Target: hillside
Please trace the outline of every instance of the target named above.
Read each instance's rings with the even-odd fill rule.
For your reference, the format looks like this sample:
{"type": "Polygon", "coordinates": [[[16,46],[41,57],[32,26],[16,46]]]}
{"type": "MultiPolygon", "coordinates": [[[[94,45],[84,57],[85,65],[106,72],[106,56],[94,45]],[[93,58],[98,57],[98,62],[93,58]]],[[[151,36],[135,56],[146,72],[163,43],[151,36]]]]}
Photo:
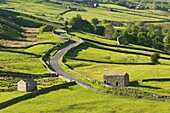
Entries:
{"type": "Polygon", "coordinates": [[[170,109],[170,78],[169,74],[170,66],[170,38],[170,12],[167,11],[170,9],[170,2],[166,0],[155,0],[155,2],[147,0],[128,0],[128,2],[121,0],[32,0],[1,0],[0,3],[0,88],[0,113],[9,113],[7,112],[17,113],[21,111],[24,113],[31,112],[38,113],[42,112],[57,113],[69,112],[71,113],[80,112],[107,113],[114,112],[122,113],[126,112],[133,113],[141,113],[145,112],[154,113],[169,113],[170,109]],[[129,85],[124,87],[111,86],[110,84],[104,82],[103,76],[108,72],[129,73],[129,85]],[[37,83],[38,90],[34,92],[27,92],[17,91],[17,82],[22,79],[31,79],[35,80],[37,83]],[[135,6],[143,4],[147,7],[139,9],[129,7],[130,4],[135,6]],[[125,43],[121,44],[117,40],[120,35],[126,38],[125,43]],[[151,57],[156,54],[159,55],[155,63],[151,57]],[[64,86],[72,82],[76,82],[72,85],[64,86]]]}

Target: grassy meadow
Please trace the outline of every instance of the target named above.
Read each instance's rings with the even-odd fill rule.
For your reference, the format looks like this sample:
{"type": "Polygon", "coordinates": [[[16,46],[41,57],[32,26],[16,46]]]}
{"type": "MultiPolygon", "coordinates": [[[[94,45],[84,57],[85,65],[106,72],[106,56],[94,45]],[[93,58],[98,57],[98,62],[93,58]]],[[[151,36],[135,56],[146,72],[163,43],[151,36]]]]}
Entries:
{"type": "Polygon", "coordinates": [[[63,89],[56,91],[51,92],[47,94],[41,95],[31,99],[20,102],[19,103],[6,108],[1,110],[0,113],[11,113],[9,112],[17,113],[22,111],[22,113],[33,113],[31,112],[38,113],[42,112],[47,113],[65,113],[63,112],[71,113],[75,113],[73,112],[80,113],[85,113],[89,112],[98,113],[123,113],[127,112],[134,113],[158,113],[160,112],[165,113],[169,113],[170,108],[170,104],[169,103],[165,103],[146,100],[137,99],[124,97],[120,97],[118,96],[100,93],[96,93],[92,91],[82,88],[79,86],[71,86],[71,87],[64,89],[63,89]],[[132,106],[136,106],[137,107],[132,107],[132,106]]]}
{"type": "MultiPolygon", "coordinates": [[[[45,52],[53,46],[55,45],[49,44],[40,44],[42,45],[37,45],[29,48],[27,49],[21,49],[16,51],[21,51],[36,54],[34,55],[23,54],[15,52],[0,52],[0,58],[1,62],[0,66],[2,70],[14,71],[19,72],[34,73],[36,74],[49,73],[48,71],[43,65],[41,61],[41,58],[36,56],[35,55],[43,55],[45,54],[45,52]]],[[[43,42],[48,42],[63,43],[66,41],[60,37],[55,35],[51,33],[46,32],[42,34],[38,34],[37,37],[43,42]]]]}
{"type": "MultiPolygon", "coordinates": [[[[157,78],[169,78],[170,62],[170,60],[159,59],[160,63],[160,64],[157,65],[141,64],[151,62],[151,58],[148,56],[127,53],[112,51],[110,51],[106,49],[101,49],[86,43],[73,50],[75,51],[68,54],[67,53],[66,61],[65,63],[71,68],[75,71],[90,77],[97,80],[101,82],[103,81],[103,75],[108,72],[127,72],[130,76],[130,81],[137,80],[139,81],[139,85],[133,86],[128,86],[130,87],[137,88],[142,90],[149,91],[161,94],[170,95],[169,82],[142,82],[141,83],[142,79],[157,78]],[[114,64],[116,63],[123,63],[121,64],[114,64]],[[69,58],[75,58],[74,60],[69,58]],[[129,63],[135,63],[133,64],[127,64],[129,63]]],[[[121,48],[121,46],[115,47],[105,46],[98,44],[94,44],[102,47],[109,48],[116,50],[119,50],[133,52],[142,53],[152,55],[154,52],[139,50],[137,48],[144,48],[145,49],[152,50],[152,49],[140,46],[133,45],[129,45],[136,48],[136,49],[121,48]]],[[[90,35],[85,33],[75,32],[71,32],[77,36],[82,37],[104,43],[108,43],[108,40],[104,39],[101,38],[103,37],[98,37],[94,35],[90,35]]],[[[161,54],[161,56],[168,58],[170,57],[169,55],[161,54]]],[[[110,44],[116,44],[116,41],[110,41],[109,45],[110,44]]]]}
{"type": "Polygon", "coordinates": [[[71,18],[77,15],[78,14],[82,15],[82,17],[88,20],[90,20],[95,17],[99,19],[100,20],[105,20],[107,16],[107,20],[118,21],[126,22],[133,21],[159,21],[163,19],[168,19],[168,17],[166,17],[170,14],[168,12],[151,10],[135,10],[135,11],[124,7],[111,4],[100,4],[101,7],[97,8],[90,8],[84,7],[82,8],[86,10],[85,12],[75,11],[69,12],[65,14],[64,13],[64,17],[69,18],[71,18]],[[107,9],[108,8],[115,8],[117,11],[112,12],[107,9]]]}
{"type": "Polygon", "coordinates": [[[37,38],[41,39],[45,42],[49,42],[62,43],[66,42],[67,41],[63,39],[59,36],[52,34],[54,33],[49,32],[45,32],[40,34],[39,35],[38,33],[37,38]]]}
{"type": "MultiPolygon", "coordinates": [[[[23,32],[27,30],[25,27],[38,29],[41,26],[47,24],[51,25],[56,28],[60,27],[63,20],[59,21],[59,14],[69,9],[68,6],[81,8],[87,11],[71,11],[61,16],[66,19],[70,19],[80,13],[84,19],[90,20],[95,17],[101,20],[109,20],[122,22],[143,21],[155,21],[154,24],[159,24],[156,22],[169,18],[169,13],[167,12],[155,10],[133,10],[120,6],[112,4],[100,4],[100,8],[91,8],[83,6],[70,4],[71,3],[56,0],[52,0],[52,2],[45,2],[41,0],[7,0],[7,4],[0,4],[0,44],[4,46],[9,46],[12,48],[0,48],[0,70],[2,71],[19,72],[31,74],[48,74],[49,72],[42,63],[41,56],[44,55],[47,50],[54,46],[54,44],[40,44],[25,49],[23,48],[16,49],[12,46],[24,46],[40,42],[47,42],[60,43],[62,48],[66,40],[50,32],[46,32],[29,37],[30,38],[23,36],[23,32]],[[117,10],[116,12],[111,12],[106,9],[108,8],[113,8],[117,10]]],[[[155,78],[169,78],[170,60],[160,59],[160,64],[156,65],[152,65],[146,64],[151,62],[150,57],[142,55],[123,53],[126,52],[133,52],[151,55],[155,52],[149,51],[154,49],[137,45],[130,44],[130,48],[125,48],[121,46],[118,46],[117,41],[113,40],[107,40],[102,36],[86,33],[84,32],[72,31],[69,33],[76,35],[77,37],[72,37],[67,34],[67,36],[73,38],[71,39],[82,41],[78,37],[80,37],[107,44],[117,45],[116,47],[108,46],[89,41],[80,46],[67,55],[64,63],[75,71],[85,75],[98,81],[103,82],[103,75],[108,72],[127,72],[130,76],[130,81],[137,80],[139,81],[139,85],[129,85],[128,87],[163,95],[167,95],[170,96],[170,86],[169,81],[165,82],[151,81],[153,82],[142,82],[142,79],[155,78]],[[148,51],[142,50],[137,49],[147,49],[148,51]]],[[[158,113],[169,113],[170,109],[170,104],[166,103],[118,96],[101,93],[97,93],[93,91],[87,90],[77,85],[40,95],[34,98],[29,99],[0,110],[0,113],[20,113],[18,112],[27,113],[54,113],[58,112],[63,113],[67,112],[70,113],[85,113],[89,112],[94,113],[158,113]]],[[[63,83],[63,81],[59,78],[41,78],[37,80],[39,89],[63,83]]],[[[13,92],[0,92],[0,103],[25,94],[24,92],[15,91],[13,92]]],[[[61,58],[59,62],[62,68],[67,72],[72,74],[97,88],[106,89],[106,87],[98,85],[69,70],[61,64],[61,58]]],[[[9,81],[0,78],[0,88],[7,88],[13,82],[9,81]]],[[[170,58],[170,55],[164,54],[159,54],[163,57],[170,58]]],[[[123,27],[119,28],[123,30],[123,27]]],[[[20,78],[16,79],[20,81],[20,78]]]]}
{"type": "Polygon", "coordinates": [[[57,19],[57,15],[62,12],[66,10],[67,10],[67,6],[66,5],[51,3],[43,2],[40,0],[32,0],[28,1],[24,0],[20,0],[12,1],[14,0],[9,0],[7,1],[8,7],[14,7],[16,11],[17,11],[31,15],[51,21],[56,21],[57,19]]]}
{"type": "Polygon", "coordinates": [[[19,96],[21,96],[27,93],[24,92],[16,91],[12,92],[7,92],[3,93],[5,92],[0,93],[0,103],[3,102],[4,102],[13,98],[15,98],[19,96]]]}

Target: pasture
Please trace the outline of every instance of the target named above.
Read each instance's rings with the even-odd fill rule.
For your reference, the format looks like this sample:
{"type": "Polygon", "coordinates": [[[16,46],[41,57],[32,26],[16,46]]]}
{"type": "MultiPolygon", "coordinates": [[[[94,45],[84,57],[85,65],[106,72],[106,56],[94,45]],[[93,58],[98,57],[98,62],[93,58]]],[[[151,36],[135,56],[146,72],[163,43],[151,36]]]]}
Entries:
{"type": "MultiPolygon", "coordinates": [[[[7,71],[10,72],[16,72],[28,74],[40,75],[49,74],[49,71],[46,69],[41,60],[41,59],[45,52],[59,42],[61,46],[58,49],[66,46],[66,40],[50,32],[46,32],[39,34],[35,34],[29,38],[24,36],[23,33],[28,27],[35,28],[37,31],[40,26],[48,24],[53,26],[55,28],[61,27],[64,20],[70,19],[80,13],[84,19],[90,20],[95,17],[101,20],[107,20],[123,22],[123,24],[135,21],[147,21],[156,24],[170,18],[168,12],[153,10],[133,10],[120,6],[112,4],[100,4],[100,7],[94,8],[87,7],[76,4],[72,4],[69,2],[58,1],[52,0],[52,2],[44,2],[41,0],[8,0],[6,4],[0,4],[0,17],[2,17],[0,20],[0,44],[8,48],[0,48],[0,70],[3,72],[7,71]],[[59,16],[59,14],[69,9],[68,6],[85,9],[87,11],[74,11],[68,12],[63,15],[59,16]],[[14,48],[37,43],[41,42],[48,42],[48,44],[39,44],[26,48],[14,48]],[[108,8],[113,8],[118,11],[108,11],[108,8]]],[[[116,40],[105,40],[104,36],[100,36],[88,33],[75,31],[70,32],[78,37],[73,37],[67,34],[71,39],[82,41],[84,43],[72,51],[73,52],[68,53],[64,59],[64,63],[70,68],[78,73],[73,72],[69,70],[66,66],[62,65],[61,59],[58,61],[63,69],[65,71],[72,74],[96,88],[105,89],[109,89],[105,87],[94,83],[94,81],[88,80],[77,74],[80,73],[103,83],[103,75],[107,72],[127,72],[130,76],[130,81],[138,80],[139,84],[135,85],[129,85],[128,88],[133,88],[162,95],[166,95],[170,96],[170,86],[169,81],[160,82],[156,81],[142,82],[143,79],[156,78],[169,78],[170,62],[170,55],[161,52],[161,51],[146,47],[131,44],[127,46],[118,45],[116,40]],[[150,55],[154,54],[155,51],[160,52],[161,57],[159,60],[161,64],[155,65],[151,65],[150,55]]],[[[114,95],[94,92],[81,87],[77,85],[40,95],[34,98],[29,99],[0,110],[0,113],[16,113],[20,112],[25,113],[43,113],[47,112],[52,113],[60,112],[81,113],[91,112],[100,113],[123,113],[127,112],[134,113],[154,113],[156,112],[169,113],[170,109],[170,104],[161,102],[138,99],[126,97],[122,97],[114,95]]],[[[44,88],[65,82],[59,78],[41,78],[36,79],[38,83],[38,89],[44,88]]],[[[0,92],[0,102],[4,102],[13,98],[26,94],[23,92],[16,91],[12,92],[0,92]]],[[[0,82],[0,88],[8,88],[14,81],[16,85],[16,80],[6,81],[2,79],[0,82]]],[[[16,78],[18,82],[21,78],[16,78]]],[[[118,28],[123,29],[123,26],[118,28]]],[[[50,55],[52,55],[53,51],[50,55]]]]}
{"type": "MultiPolygon", "coordinates": [[[[121,48],[121,46],[113,47],[108,46],[95,43],[92,43],[93,45],[90,43],[86,42],[86,43],[82,45],[77,48],[72,52],[68,54],[67,54],[65,63],[72,69],[75,71],[90,77],[91,78],[95,79],[101,82],[103,81],[103,75],[108,72],[125,72],[129,73],[130,77],[130,81],[137,80],[138,80],[140,84],[136,86],[128,86],[131,87],[136,88],[148,91],[155,92],[160,94],[164,94],[169,95],[170,90],[169,87],[169,82],[142,82],[141,83],[142,79],[157,78],[168,78],[169,76],[170,64],[170,60],[160,59],[160,64],[156,65],[152,65],[148,64],[147,63],[151,62],[150,57],[151,56],[145,56],[141,54],[145,53],[143,54],[147,54],[151,55],[155,52],[141,50],[136,49],[138,48],[140,49],[144,47],[140,46],[134,46],[137,48],[133,49],[125,48],[121,48]],[[140,54],[123,53],[127,51],[129,52],[133,52],[142,53],[140,54]],[[94,46],[94,45],[99,45],[97,46],[104,47],[103,49],[94,46]],[[108,50],[109,47],[112,50],[108,50]]],[[[87,38],[88,39],[94,40],[100,42],[102,39],[102,43],[107,43],[107,41],[105,42],[106,39],[99,38],[95,38],[94,34],[92,39],[92,35],[76,33],[79,36],[83,36],[87,38]]],[[[163,56],[167,58],[169,58],[170,56],[165,54],[161,54],[161,56],[163,56]]],[[[151,50],[151,49],[145,47],[144,49],[151,50]]],[[[112,41],[109,42],[112,44],[112,41]]]]}
{"type": "Polygon", "coordinates": [[[135,10],[131,10],[124,7],[110,4],[101,4],[101,7],[97,8],[90,8],[84,7],[82,8],[86,10],[85,12],[77,11],[72,11],[67,13],[63,15],[66,18],[71,18],[77,15],[78,14],[82,15],[82,17],[90,21],[90,20],[94,18],[94,17],[100,19],[98,20],[103,20],[107,19],[108,20],[124,22],[135,21],[156,21],[154,22],[160,21],[164,19],[168,19],[168,17],[169,13],[161,11],[154,11],[150,10],[146,11],[146,10],[141,11],[135,10]],[[118,11],[108,11],[107,7],[108,8],[114,8],[118,11]],[[102,8],[105,7],[107,8],[102,8]]]}
{"type": "Polygon", "coordinates": [[[22,113],[32,112],[36,113],[43,112],[47,112],[52,113],[61,112],[74,113],[72,112],[81,113],[91,112],[98,113],[104,113],[102,112],[108,113],[112,112],[122,113],[126,112],[137,113],[142,113],[146,112],[153,113],[158,112],[169,113],[170,108],[170,104],[169,103],[165,103],[146,100],[137,99],[124,97],[117,96],[108,94],[98,93],[82,88],[79,86],[71,86],[71,87],[64,89],[63,89],[56,91],[51,92],[47,94],[41,95],[31,99],[20,102],[19,103],[6,108],[1,110],[0,112],[3,113],[7,113],[11,112],[16,113],[22,111],[22,113]],[[132,106],[136,106],[137,107],[132,107],[132,106]]]}

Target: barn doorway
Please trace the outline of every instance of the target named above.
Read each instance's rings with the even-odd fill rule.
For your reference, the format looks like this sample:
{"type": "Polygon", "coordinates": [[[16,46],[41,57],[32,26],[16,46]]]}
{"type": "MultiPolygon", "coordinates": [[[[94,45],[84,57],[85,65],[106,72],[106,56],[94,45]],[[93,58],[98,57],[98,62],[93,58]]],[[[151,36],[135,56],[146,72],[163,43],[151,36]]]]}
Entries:
{"type": "Polygon", "coordinates": [[[116,82],[116,86],[118,86],[118,82],[116,82]]]}

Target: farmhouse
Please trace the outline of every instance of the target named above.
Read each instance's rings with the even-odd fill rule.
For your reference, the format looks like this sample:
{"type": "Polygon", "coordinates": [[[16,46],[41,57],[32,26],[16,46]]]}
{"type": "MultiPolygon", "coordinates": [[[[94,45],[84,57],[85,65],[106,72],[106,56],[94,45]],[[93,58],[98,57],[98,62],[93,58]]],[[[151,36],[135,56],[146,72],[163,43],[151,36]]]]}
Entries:
{"type": "Polygon", "coordinates": [[[118,87],[127,86],[129,83],[129,77],[128,73],[120,72],[109,72],[111,73],[106,73],[104,76],[104,83],[114,86],[118,87]]]}
{"type": "Polygon", "coordinates": [[[20,80],[18,83],[18,90],[21,91],[29,92],[32,91],[37,90],[37,82],[31,79],[27,79],[29,80],[20,80]]]}

